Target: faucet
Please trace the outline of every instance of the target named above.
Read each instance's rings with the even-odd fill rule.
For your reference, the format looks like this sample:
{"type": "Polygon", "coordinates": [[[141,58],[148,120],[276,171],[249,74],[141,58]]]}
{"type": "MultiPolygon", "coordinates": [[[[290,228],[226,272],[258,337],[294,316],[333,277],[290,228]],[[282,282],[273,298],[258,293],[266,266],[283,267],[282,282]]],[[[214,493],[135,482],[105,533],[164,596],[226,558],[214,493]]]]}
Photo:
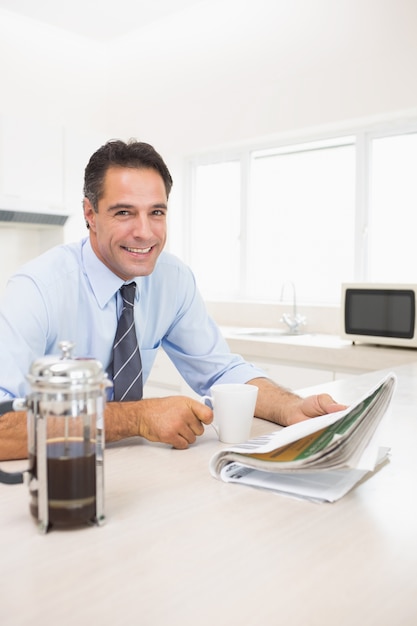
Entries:
{"type": "Polygon", "coordinates": [[[280,300],[282,303],[284,294],[285,288],[288,284],[292,289],[293,299],[293,314],[284,313],[281,318],[280,321],[285,323],[288,327],[290,334],[296,334],[300,332],[300,327],[306,324],[306,318],[297,312],[296,295],[296,291],[294,283],[292,281],[288,281],[282,285],[280,300]]]}

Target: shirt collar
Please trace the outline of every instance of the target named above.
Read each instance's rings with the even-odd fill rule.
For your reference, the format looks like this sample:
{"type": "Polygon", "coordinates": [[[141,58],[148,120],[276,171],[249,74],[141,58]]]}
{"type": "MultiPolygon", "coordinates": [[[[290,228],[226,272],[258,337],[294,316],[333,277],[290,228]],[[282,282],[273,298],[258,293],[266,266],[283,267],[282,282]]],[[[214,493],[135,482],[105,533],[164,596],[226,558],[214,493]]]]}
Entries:
{"type": "MultiPolygon", "coordinates": [[[[82,248],[82,252],[84,271],[89,281],[92,290],[100,308],[104,308],[109,301],[113,298],[125,281],[116,275],[99,260],[92,248],[89,236],[83,241],[82,248]]],[[[136,289],[135,300],[139,297],[138,289],[136,289]]],[[[139,281],[137,277],[136,282],[139,288],[139,281]]]]}

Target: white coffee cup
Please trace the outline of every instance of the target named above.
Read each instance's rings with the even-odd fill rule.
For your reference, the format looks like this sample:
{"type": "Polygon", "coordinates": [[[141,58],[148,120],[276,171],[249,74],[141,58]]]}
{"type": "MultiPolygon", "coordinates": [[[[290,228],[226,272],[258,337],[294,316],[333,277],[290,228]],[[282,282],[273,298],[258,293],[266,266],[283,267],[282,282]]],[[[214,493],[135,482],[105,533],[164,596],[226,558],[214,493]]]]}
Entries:
{"type": "Polygon", "coordinates": [[[211,395],[205,396],[201,399],[203,403],[210,402],[213,408],[214,414],[214,419],[212,424],[216,431],[220,440],[225,443],[242,443],[250,438],[250,433],[253,420],[258,390],[256,386],[248,384],[229,383],[231,384],[217,384],[210,387],[211,395]]]}

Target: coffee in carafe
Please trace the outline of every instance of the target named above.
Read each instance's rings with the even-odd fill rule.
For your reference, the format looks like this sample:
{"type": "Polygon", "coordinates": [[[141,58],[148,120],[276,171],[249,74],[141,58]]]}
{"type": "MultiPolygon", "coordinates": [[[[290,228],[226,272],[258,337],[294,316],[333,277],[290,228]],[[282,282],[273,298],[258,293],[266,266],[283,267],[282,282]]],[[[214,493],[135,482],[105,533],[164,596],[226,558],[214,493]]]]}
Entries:
{"type": "MultiPolygon", "coordinates": [[[[64,438],[48,440],[46,444],[46,454],[48,490],[48,521],[51,526],[64,526],[98,522],[103,521],[104,515],[97,517],[96,446],[95,441],[84,441],[80,439],[73,439],[64,438]]],[[[38,496],[38,487],[32,484],[30,491],[31,495],[30,510],[35,519],[39,519],[38,496]]],[[[37,455],[30,455],[29,459],[31,475],[36,479],[37,475],[37,455]]]]}

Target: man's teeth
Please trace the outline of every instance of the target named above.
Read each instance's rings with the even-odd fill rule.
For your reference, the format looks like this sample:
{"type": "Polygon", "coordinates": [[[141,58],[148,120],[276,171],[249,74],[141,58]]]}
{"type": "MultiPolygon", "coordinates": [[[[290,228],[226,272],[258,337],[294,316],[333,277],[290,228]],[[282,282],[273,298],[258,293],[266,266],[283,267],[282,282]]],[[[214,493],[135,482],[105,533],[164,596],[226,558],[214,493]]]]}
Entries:
{"type": "Polygon", "coordinates": [[[141,254],[145,254],[149,252],[150,251],[152,247],[144,248],[132,248],[128,247],[126,248],[129,252],[141,254]]]}

